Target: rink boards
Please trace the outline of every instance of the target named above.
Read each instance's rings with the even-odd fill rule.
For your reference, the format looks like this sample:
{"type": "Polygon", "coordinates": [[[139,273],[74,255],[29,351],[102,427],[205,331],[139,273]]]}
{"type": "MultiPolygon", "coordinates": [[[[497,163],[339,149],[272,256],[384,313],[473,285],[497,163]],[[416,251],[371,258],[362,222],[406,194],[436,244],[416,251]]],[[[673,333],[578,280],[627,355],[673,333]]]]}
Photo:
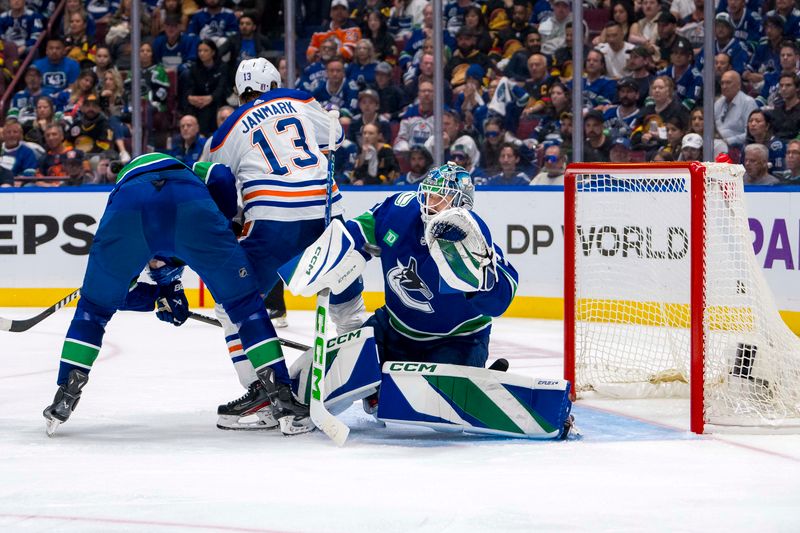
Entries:
{"type": "MultiPolygon", "coordinates": [[[[76,189],[32,189],[26,190],[0,189],[0,306],[47,306],[80,285],[92,236],[105,206],[109,188],[86,188],[76,189]]],[[[563,192],[561,187],[516,187],[507,189],[479,188],[476,194],[476,210],[487,223],[496,241],[506,252],[507,259],[518,269],[520,281],[517,297],[506,315],[521,317],[562,318],[563,264],[563,192]]],[[[746,196],[750,231],[759,264],[763,269],[784,318],[796,332],[800,332],[800,284],[796,283],[796,270],[800,269],[800,189],[777,192],[770,188],[758,187],[747,190],[746,196]]],[[[356,216],[400,189],[391,187],[343,188],[343,195],[347,218],[356,216]]],[[[378,266],[370,263],[365,274],[367,306],[373,308],[382,303],[382,282],[378,266]]],[[[212,301],[207,291],[201,292],[198,278],[190,272],[184,282],[193,305],[211,305],[212,301]]],[[[311,309],[315,305],[313,299],[288,297],[287,304],[293,309],[311,309]]]]}

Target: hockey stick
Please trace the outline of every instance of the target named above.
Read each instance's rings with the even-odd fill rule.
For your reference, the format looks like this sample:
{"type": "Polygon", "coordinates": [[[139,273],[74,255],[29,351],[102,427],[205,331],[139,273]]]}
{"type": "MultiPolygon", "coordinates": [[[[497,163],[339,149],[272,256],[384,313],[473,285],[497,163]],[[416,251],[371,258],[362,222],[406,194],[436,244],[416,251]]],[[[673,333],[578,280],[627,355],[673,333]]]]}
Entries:
{"type": "MultiPolygon", "coordinates": [[[[189,318],[207,324],[222,327],[221,322],[215,318],[194,312],[190,311],[189,314],[189,318]]],[[[286,347],[296,349],[302,351],[306,351],[311,349],[311,347],[298,342],[281,338],[278,338],[280,344],[286,347]]]]}
{"type": "MultiPolygon", "coordinates": [[[[326,338],[326,328],[329,305],[330,289],[324,289],[318,293],[315,320],[315,331],[314,354],[312,365],[312,387],[310,403],[310,415],[313,422],[320,429],[339,446],[344,445],[350,430],[348,426],[339,420],[324,407],[325,387],[325,371],[327,367],[326,338]]],[[[338,111],[329,111],[330,122],[328,142],[328,153],[329,163],[326,184],[325,227],[329,226],[331,219],[333,186],[335,133],[339,115],[338,111]]]]}
{"type": "Polygon", "coordinates": [[[72,301],[78,298],[80,294],[80,289],[77,289],[59,301],[35,316],[29,319],[17,320],[8,319],[4,318],[0,318],[0,331],[19,332],[27,331],[72,301]]]}

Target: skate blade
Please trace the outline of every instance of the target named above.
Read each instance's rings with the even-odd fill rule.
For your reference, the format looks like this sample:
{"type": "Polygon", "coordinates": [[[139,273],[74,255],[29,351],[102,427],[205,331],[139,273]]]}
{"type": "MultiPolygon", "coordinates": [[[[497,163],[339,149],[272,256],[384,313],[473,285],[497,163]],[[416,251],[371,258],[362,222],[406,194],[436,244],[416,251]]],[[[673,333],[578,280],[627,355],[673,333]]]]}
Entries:
{"type": "Polygon", "coordinates": [[[283,435],[292,436],[313,432],[316,428],[308,416],[304,424],[295,424],[294,416],[286,416],[279,419],[280,428],[283,435]]]}
{"type": "Polygon", "coordinates": [[[61,421],[54,419],[46,419],[46,433],[48,437],[53,437],[57,429],[61,425],[61,421]]]}
{"type": "Polygon", "coordinates": [[[273,430],[279,427],[279,423],[270,417],[251,421],[242,421],[238,416],[220,416],[217,423],[217,428],[224,430],[249,431],[258,431],[273,430]]]}
{"type": "Polygon", "coordinates": [[[283,317],[278,317],[274,319],[272,319],[273,326],[276,328],[284,328],[288,327],[288,322],[285,316],[281,316],[283,317]]]}

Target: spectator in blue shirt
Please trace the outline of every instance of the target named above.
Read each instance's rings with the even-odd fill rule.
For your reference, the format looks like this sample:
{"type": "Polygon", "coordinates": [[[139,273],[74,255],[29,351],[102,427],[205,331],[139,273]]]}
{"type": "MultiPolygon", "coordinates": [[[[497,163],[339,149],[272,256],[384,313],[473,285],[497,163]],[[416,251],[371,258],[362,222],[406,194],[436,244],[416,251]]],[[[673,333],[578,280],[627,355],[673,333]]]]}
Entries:
{"type": "Polygon", "coordinates": [[[197,119],[194,115],[186,114],[180,119],[179,124],[180,134],[173,142],[173,148],[169,153],[190,167],[196,162],[200,160],[206,140],[203,136],[199,135],[200,127],[197,119]]]}
{"type": "Polygon", "coordinates": [[[167,69],[176,69],[180,75],[188,67],[190,62],[197,60],[197,50],[199,42],[196,36],[187,34],[181,31],[181,15],[167,14],[164,23],[164,31],[153,40],[153,51],[154,63],[160,63],[167,69]]]}
{"type": "Polygon", "coordinates": [[[197,36],[200,40],[211,39],[216,43],[222,57],[226,54],[231,39],[239,33],[239,23],[235,14],[231,9],[222,7],[221,0],[205,0],[205,7],[192,15],[187,29],[187,33],[197,36]]]}
{"type": "Polygon", "coordinates": [[[41,15],[30,9],[26,9],[25,0],[9,0],[9,10],[0,14],[0,37],[8,41],[12,42],[16,45],[20,56],[24,55],[30,47],[34,45],[39,37],[44,28],[44,22],[41,15]]]}
{"type": "Polygon", "coordinates": [[[3,129],[3,143],[0,149],[0,166],[11,172],[12,176],[20,176],[29,171],[34,174],[37,167],[37,158],[33,150],[26,145],[22,143],[23,133],[23,128],[17,121],[12,121],[7,123],[3,129]]]}
{"type": "Polygon", "coordinates": [[[43,79],[43,86],[51,89],[55,91],[59,91],[63,90],[76,81],[80,73],[80,67],[78,62],[70,58],[65,57],[66,49],[64,41],[61,37],[53,36],[48,40],[46,48],[46,57],[35,61],[33,65],[42,73],[43,79]]]}
{"type": "Polygon", "coordinates": [[[345,71],[343,62],[340,58],[335,58],[328,62],[326,66],[327,81],[320,84],[313,93],[314,98],[326,109],[338,109],[347,112],[351,117],[358,104],[357,101],[358,92],[357,88],[348,83],[345,77],[345,71]]]}
{"type": "Polygon", "coordinates": [[[9,112],[9,116],[16,116],[16,118],[21,124],[25,124],[34,120],[36,116],[35,109],[35,101],[40,96],[48,96],[53,94],[52,89],[42,86],[42,75],[36,67],[32,65],[26,70],[24,78],[25,88],[15,93],[11,101],[9,112]]]}
{"type": "Polygon", "coordinates": [[[506,143],[501,149],[499,159],[501,172],[487,179],[486,185],[495,186],[529,185],[530,178],[523,173],[518,171],[518,166],[520,159],[517,147],[510,143],[506,143]]]}

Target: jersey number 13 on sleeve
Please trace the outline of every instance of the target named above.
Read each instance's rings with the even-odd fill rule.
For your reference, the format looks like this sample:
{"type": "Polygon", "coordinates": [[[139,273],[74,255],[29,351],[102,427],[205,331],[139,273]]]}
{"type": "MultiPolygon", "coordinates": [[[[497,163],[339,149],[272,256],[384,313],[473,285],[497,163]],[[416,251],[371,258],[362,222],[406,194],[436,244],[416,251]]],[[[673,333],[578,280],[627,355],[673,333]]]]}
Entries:
{"type": "Polygon", "coordinates": [[[293,130],[295,134],[290,139],[292,149],[280,152],[283,157],[278,156],[264,133],[263,128],[255,129],[251,135],[251,142],[253,146],[258,146],[267,162],[270,169],[270,174],[283,176],[292,172],[289,167],[281,163],[281,159],[290,159],[290,163],[299,170],[318,165],[319,159],[309,148],[306,141],[306,135],[301,121],[296,117],[287,117],[276,121],[275,130],[278,136],[290,134],[293,130]],[[295,152],[299,152],[299,156],[293,157],[295,152]]]}

